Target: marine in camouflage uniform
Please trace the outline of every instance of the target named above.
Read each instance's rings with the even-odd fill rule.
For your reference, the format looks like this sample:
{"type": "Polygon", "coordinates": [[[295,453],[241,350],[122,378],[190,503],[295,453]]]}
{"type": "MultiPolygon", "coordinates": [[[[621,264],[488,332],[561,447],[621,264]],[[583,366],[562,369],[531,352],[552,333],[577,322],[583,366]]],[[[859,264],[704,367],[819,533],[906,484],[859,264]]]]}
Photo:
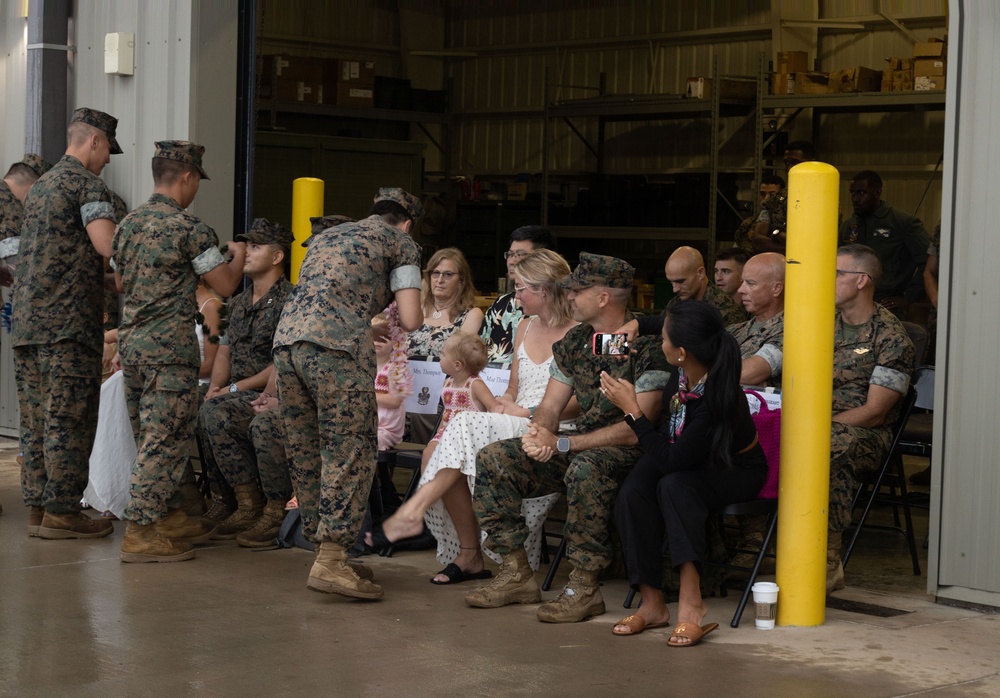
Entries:
{"type": "MultiPolygon", "coordinates": [[[[914,347],[901,323],[890,311],[875,303],[871,321],[856,330],[846,326],[838,312],[835,326],[833,408],[834,415],[864,405],[867,401],[869,385],[880,385],[903,395],[907,392],[914,367],[914,347]]],[[[832,424],[829,529],[841,532],[850,525],[852,499],[856,481],[875,470],[885,458],[891,444],[892,430],[899,416],[902,400],[895,404],[881,426],[870,428],[847,425],[837,422],[832,424]]]]}
{"type": "MultiPolygon", "coordinates": [[[[505,567],[517,563],[529,532],[521,515],[521,500],[559,491],[567,495],[567,517],[565,527],[567,555],[575,566],[569,585],[593,586],[586,582],[611,563],[612,549],[609,531],[611,509],[620,484],[642,454],[639,445],[608,445],[576,452],[559,452],[544,463],[526,455],[521,437],[496,442],[481,449],[476,459],[477,475],[473,505],[480,525],[487,534],[486,545],[504,558],[505,567]]],[[[634,441],[618,409],[601,394],[600,377],[602,370],[633,383],[638,394],[649,393],[659,407],[668,377],[668,368],[660,347],[660,340],[649,336],[635,340],[627,361],[594,355],[592,348],[593,326],[583,323],[569,330],[554,346],[549,378],[571,388],[583,414],[575,419],[580,435],[621,425],[627,432],[620,437],[625,444],[634,441]]],[[[578,268],[562,283],[575,290],[598,286],[616,289],[631,287],[633,268],[616,258],[581,253],[578,268]]],[[[495,583],[465,597],[469,605],[489,607],[513,602],[504,596],[500,585],[505,584],[503,571],[495,583]]],[[[634,318],[625,312],[625,322],[634,318]]]]}
{"type": "Polygon", "coordinates": [[[25,502],[31,509],[28,534],[46,537],[95,537],[110,534],[112,526],[90,520],[80,514],[80,500],[88,479],[89,459],[96,431],[103,345],[103,262],[115,220],[109,191],[98,175],[113,154],[122,152],[115,139],[116,118],[83,107],[75,111],[68,132],[69,147],[63,159],[33,185],[25,200],[24,223],[19,242],[18,281],[13,296],[12,336],[21,420],[22,489],[25,502]]]}
{"type": "MultiPolygon", "coordinates": [[[[196,314],[196,287],[200,277],[225,263],[215,231],[184,208],[191,202],[180,202],[161,192],[160,183],[150,199],[130,213],[117,228],[112,246],[117,274],[121,277],[124,296],[119,342],[128,412],[138,449],[124,518],[142,527],[160,522],[183,503],[178,488],[187,463],[185,446],[193,439],[198,402],[199,347],[190,323],[196,314]]],[[[200,165],[204,147],[185,141],[162,141],[157,143],[154,159],[174,160],[195,168],[202,179],[208,179],[200,165]]]]}
{"type": "Polygon", "coordinates": [[[373,215],[355,223],[344,223],[311,238],[296,286],[286,304],[274,338],[274,357],[281,411],[293,481],[306,537],[321,544],[307,586],[320,591],[373,599],[382,597],[382,588],[360,579],[345,564],[347,549],[355,543],[363,518],[376,464],[377,440],[377,412],[374,388],[376,369],[371,319],[387,307],[398,291],[421,288],[420,248],[406,232],[422,211],[419,200],[400,189],[381,189],[374,202],[373,215]],[[383,202],[404,217],[392,225],[382,215],[397,217],[397,213],[380,213],[383,202]]]}
{"type": "Polygon", "coordinates": [[[736,339],[740,346],[741,358],[746,359],[752,356],[758,356],[768,363],[772,370],[771,375],[764,384],[766,387],[781,388],[781,374],[783,359],[783,311],[762,322],[753,319],[734,325],[730,325],[727,329],[736,339]]]}
{"type": "MultiPolygon", "coordinates": [[[[272,365],[272,345],[281,312],[292,289],[290,282],[282,275],[274,279],[273,274],[282,272],[282,266],[277,266],[255,275],[254,284],[234,297],[229,303],[228,326],[219,344],[228,347],[228,383],[224,386],[214,386],[218,365],[213,371],[213,388],[221,388],[222,392],[203,403],[198,412],[198,422],[201,433],[203,451],[210,472],[215,472],[224,479],[223,488],[236,488],[243,485],[259,486],[258,468],[250,435],[250,426],[255,417],[252,405],[264,388],[241,386],[237,383],[265,382],[272,365]],[[259,284],[271,284],[255,302],[254,297],[259,284]]],[[[287,258],[293,239],[291,232],[277,224],[258,217],[247,233],[236,237],[251,243],[272,246],[283,251],[287,258]]]]}

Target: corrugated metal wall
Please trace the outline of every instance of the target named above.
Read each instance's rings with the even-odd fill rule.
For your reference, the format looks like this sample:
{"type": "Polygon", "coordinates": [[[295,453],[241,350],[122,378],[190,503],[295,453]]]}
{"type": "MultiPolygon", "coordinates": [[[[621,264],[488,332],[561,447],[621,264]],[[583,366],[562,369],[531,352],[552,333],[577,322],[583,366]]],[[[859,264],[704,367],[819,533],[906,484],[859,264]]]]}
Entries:
{"type": "MultiPolygon", "coordinates": [[[[455,3],[451,28],[451,48],[478,53],[478,57],[451,62],[454,85],[453,103],[458,114],[456,171],[471,174],[538,173],[542,168],[544,77],[547,68],[553,84],[597,87],[600,72],[606,73],[608,93],[682,93],[688,77],[709,75],[715,58],[722,74],[756,75],[759,55],[771,61],[771,3],[690,2],[673,3],[579,2],[574,9],[541,9],[525,1],[485,7],[483,3],[455,3]]],[[[819,125],[824,158],[843,170],[846,207],[846,180],[860,169],[882,169],[887,200],[908,211],[916,210],[933,226],[940,214],[940,177],[932,174],[942,149],[943,115],[939,112],[898,113],[824,116],[819,125]],[[934,180],[929,194],[922,198],[928,178],[934,180]]],[[[674,121],[608,125],[606,165],[607,172],[654,174],[708,166],[708,121],[674,121]]],[[[861,5],[870,30],[852,32],[825,30],[820,32],[819,67],[824,70],[863,65],[881,70],[885,56],[912,56],[912,40],[873,14],[878,3],[823,2],[821,18],[858,17],[861,5]]],[[[594,171],[595,158],[569,129],[554,120],[549,165],[554,172],[583,173],[594,171]]],[[[887,14],[907,18],[920,38],[943,35],[943,2],[884,2],[887,14]]],[[[720,163],[725,168],[745,168],[752,165],[753,136],[751,122],[727,145],[720,163]]],[[[596,93],[578,87],[553,87],[551,99],[582,98],[596,93]]],[[[793,138],[812,138],[812,126],[807,113],[792,127],[793,138]]],[[[579,120],[576,124],[592,143],[597,138],[596,120],[579,120]]],[[[723,121],[727,135],[739,122],[723,121]]],[[[744,175],[743,192],[748,193],[749,175],[744,175]]]]}
{"type": "Polygon", "coordinates": [[[1000,607],[1000,559],[997,554],[996,533],[1000,519],[1000,468],[996,467],[1000,448],[1000,402],[997,391],[1000,379],[997,349],[1000,344],[1000,277],[995,271],[1000,254],[1000,239],[994,231],[1000,216],[1000,174],[995,167],[1000,151],[994,123],[1000,97],[997,37],[1000,33],[1000,8],[993,3],[961,2],[962,10],[951,17],[952,41],[959,40],[962,54],[952,53],[948,77],[951,91],[946,157],[950,166],[945,177],[946,204],[942,230],[941,287],[939,333],[935,404],[935,444],[932,475],[931,537],[928,580],[929,590],[942,598],[1000,607]]]}

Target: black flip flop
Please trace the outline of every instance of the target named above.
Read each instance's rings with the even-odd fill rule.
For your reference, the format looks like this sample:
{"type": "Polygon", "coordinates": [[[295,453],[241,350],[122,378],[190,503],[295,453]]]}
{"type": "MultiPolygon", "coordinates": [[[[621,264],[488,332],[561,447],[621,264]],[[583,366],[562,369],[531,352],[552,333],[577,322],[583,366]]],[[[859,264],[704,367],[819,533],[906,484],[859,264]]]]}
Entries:
{"type": "Polygon", "coordinates": [[[463,583],[467,581],[488,579],[492,577],[492,573],[488,568],[475,573],[467,573],[454,563],[449,563],[446,567],[435,575],[445,575],[449,580],[445,582],[436,581],[431,577],[430,583],[437,585],[443,585],[463,583]]]}

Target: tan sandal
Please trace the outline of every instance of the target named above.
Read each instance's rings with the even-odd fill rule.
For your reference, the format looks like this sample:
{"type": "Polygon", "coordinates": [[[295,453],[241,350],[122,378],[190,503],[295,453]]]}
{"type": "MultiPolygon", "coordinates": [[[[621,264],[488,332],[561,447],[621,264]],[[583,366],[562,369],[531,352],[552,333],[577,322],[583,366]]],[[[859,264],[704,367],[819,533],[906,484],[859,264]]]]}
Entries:
{"type": "Polygon", "coordinates": [[[665,627],[669,627],[670,622],[649,623],[641,616],[634,614],[623,619],[613,626],[612,631],[613,635],[624,636],[641,634],[644,630],[665,627]],[[628,630],[623,632],[616,629],[620,626],[625,626],[628,630]]]}
{"type": "Polygon", "coordinates": [[[699,626],[694,623],[682,622],[676,626],[667,642],[668,646],[673,647],[689,647],[698,644],[703,638],[706,635],[718,628],[718,623],[711,623],[704,626],[699,626]],[[685,643],[674,642],[673,639],[682,637],[690,641],[685,643]]]}

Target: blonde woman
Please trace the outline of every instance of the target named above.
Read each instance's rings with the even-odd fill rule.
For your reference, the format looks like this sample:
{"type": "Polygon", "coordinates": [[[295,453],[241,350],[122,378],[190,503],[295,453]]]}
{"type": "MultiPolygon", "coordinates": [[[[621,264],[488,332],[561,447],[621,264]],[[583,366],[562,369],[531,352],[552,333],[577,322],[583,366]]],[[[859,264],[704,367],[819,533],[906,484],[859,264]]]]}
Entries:
{"type": "MultiPolygon", "coordinates": [[[[548,382],[553,346],[574,324],[565,291],[555,283],[571,271],[567,263],[558,253],[542,249],[524,256],[511,270],[514,289],[526,316],[519,324],[514,340],[514,356],[508,388],[491,413],[466,412],[455,415],[442,435],[436,450],[423,472],[418,490],[373,536],[375,546],[419,534],[425,523],[438,542],[438,560],[447,566],[430,581],[436,584],[449,584],[490,577],[484,566],[478,526],[472,508],[472,493],[475,482],[475,455],[481,448],[495,441],[520,436],[527,427],[533,409],[540,403],[548,382]]],[[[559,498],[557,494],[525,501],[523,509],[531,534],[526,544],[533,564],[537,568],[541,539],[541,526],[550,507],[559,498]]],[[[563,418],[571,419],[577,404],[573,400],[563,418]]]]}

